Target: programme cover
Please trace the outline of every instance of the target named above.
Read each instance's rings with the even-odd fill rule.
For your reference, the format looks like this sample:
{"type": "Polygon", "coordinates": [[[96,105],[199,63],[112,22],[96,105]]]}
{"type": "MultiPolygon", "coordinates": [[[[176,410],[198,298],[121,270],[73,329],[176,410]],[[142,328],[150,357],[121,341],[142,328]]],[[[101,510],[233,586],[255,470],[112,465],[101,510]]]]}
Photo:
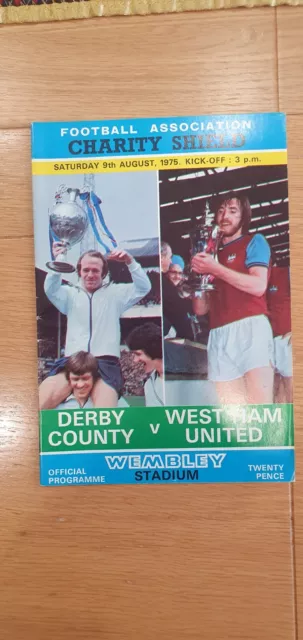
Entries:
{"type": "Polygon", "coordinates": [[[285,482],[294,481],[294,450],[287,160],[285,115],[268,113],[81,122],[36,123],[32,124],[32,151],[39,385],[41,484],[46,485],[199,482],[285,482]]]}

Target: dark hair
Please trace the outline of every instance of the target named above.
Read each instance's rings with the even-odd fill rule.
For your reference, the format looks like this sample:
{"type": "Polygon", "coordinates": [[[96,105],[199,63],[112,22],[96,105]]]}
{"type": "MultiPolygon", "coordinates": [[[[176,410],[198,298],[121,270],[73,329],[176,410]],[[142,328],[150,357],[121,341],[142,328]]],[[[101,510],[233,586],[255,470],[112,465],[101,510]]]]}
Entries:
{"type": "Polygon", "coordinates": [[[241,221],[242,231],[244,234],[248,232],[250,226],[252,213],[250,204],[249,200],[247,196],[238,192],[230,192],[222,195],[215,199],[213,204],[212,209],[215,213],[215,222],[217,222],[217,215],[219,210],[222,205],[229,202],[233,199],[237,200],[240,204],[241,210],[241,221]]]}
{"type": "Polygon", "coordinates": [[[152,359],[162,359],[162,335],[161,328],[154,323],[149,322],[132,330],[128,336],[126,342],[130,350],[133,351],[142,350],[152,359]]]}
{"type": "Polygon", "coordinates": [[[79,257],[76,268],[79,278],[81,274],[81,263],[83,258],[88,255],[88,256],[96,258],[101,259],[101,260],[103,264],[102,273],[102,277],[104,278],[107,276],[108,272],[108,263],[106,258],[101,252],[93,250],[89,250],[84,253],[79,257]]]}
{"type": "Polygon", "coordinates": [[[99,377],[98,370],[98,363],[95,357],[90,353],[84,351],[80,351],[70,356],[69,356],[65,365],[65,375],[68,380],[71,373],[78,375],[82,375],[88,372],[92,374],[94,381],[99,377]]]}

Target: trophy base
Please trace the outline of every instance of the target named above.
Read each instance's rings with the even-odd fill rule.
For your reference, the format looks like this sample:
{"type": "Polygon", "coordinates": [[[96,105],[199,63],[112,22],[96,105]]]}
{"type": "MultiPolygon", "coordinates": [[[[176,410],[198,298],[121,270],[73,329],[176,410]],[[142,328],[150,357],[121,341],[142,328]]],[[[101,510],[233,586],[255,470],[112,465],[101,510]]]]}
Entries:
{"type": "Polygon", "coordinates": [[[56,272],[63,273],[72,273],[76,270],[74,266],[68,263],[60,261],[51,261],[46,263],[46,266],[50,269],[56,272]]]}
{"type": "Polygon", "coordinates": [[[216,289],[216,288],[213,284],[209,283],[202,285],[196,290],[201,292],[206,291],[212,291],[216,289]]]}
{"type": "Polygon", "coordinates": [[[200,293],[217,290],[216,289],[216,288],[213,284],[209,283],[202,284],[188,284],[184,283],[182,287],[184,291],[185,294],[190,295],[195,295],[195,297],[198,297],[200,293]]]}

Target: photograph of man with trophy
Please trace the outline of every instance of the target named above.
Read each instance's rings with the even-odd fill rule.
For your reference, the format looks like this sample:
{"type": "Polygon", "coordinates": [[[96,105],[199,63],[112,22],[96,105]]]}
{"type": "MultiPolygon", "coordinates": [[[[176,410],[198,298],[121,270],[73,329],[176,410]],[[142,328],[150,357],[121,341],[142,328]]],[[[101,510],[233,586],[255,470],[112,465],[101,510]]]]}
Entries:
{"type": "MultiPolygon", "coordinates": [[[[185,382],[192,374],[196,390],[193,404],[213,404],[213,397],[208,400],[208,390],[216,394],[217,403],[249,404],[270,403],[278,400],[274,393],[274,374],[276,366],[271,314],[267,299],[272,263],[272,250],[280,267],[287,268],[289,263],[288,192],[286,166],[272,166],[205,170],[197,173],[179,170],[168,181],[164,171],[160,173],[161,237],[170,250],[181,255],[187,265],[179,290],[180,297],[188,294],[192,309],[199,321],[207,319],[207,351],[201,351],[202,345],[183,336],[183,340],[166,335],[165,342],[182,344],[184,353],[183,371],[180,377],[180,366],[166,368],[166,381],[183,377],[185,382]],[[202,355],[197,357],[196,375],[187,365],[186,351],[190,349],[207,356],[207,375],[202,355]],[[205,388],[206,379],[212,386],[205,388]]],[[[165,286],[163,290],[164,325],[166,320],[165,286]]],[[[171,308],[168,320],[173,323],[171,308]]]]}
{"type": "Polygon", "coordinates": [[[144,376],[127,349],[126,337],[131,331],[151,319],[161,327],[161,311],[156,282],[159,271],[158,194],[157,177],[154,172],[141,174],[71,175],[66,177],[66,185],[61,185],[55,176],[35,176],[35,243],[37,286],[37,310],[40,377],[39,394],[40,409],[51,409],[81,406],[81,389],[89,388],[90,396],[85,398],[86,406],[103,407],[130,406],[133,395],[135,404],[144,402],[144,376]],[[91,376],[92,356],[96,359],[97,375],[91,376]],[[70,361],[77,363],[77,368],[70,373],[70,361]],[[102,193],[103,204],[97,193],[102,193]],[[90,386],[87,382],[87,376],[91,378],[90,386]],[[125,389],[129,397],[125,399],[125,389]]]}

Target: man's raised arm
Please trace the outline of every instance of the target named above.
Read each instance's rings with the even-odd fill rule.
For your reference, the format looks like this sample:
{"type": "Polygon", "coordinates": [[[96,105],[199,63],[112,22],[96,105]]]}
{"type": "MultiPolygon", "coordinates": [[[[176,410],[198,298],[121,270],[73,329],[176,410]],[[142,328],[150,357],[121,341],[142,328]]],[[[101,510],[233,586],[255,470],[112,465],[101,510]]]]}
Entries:
{"type": "Polygon", "coordinates": [[[139,263],[134,260],[126,251],[116,250],[107,255],[107,259],[125,263],[129,269],[132,279],[132,284],[118,285],[120,287],[124,287],[121,290],[123,310],[130,308],[148,294],[151,289],[151,284],[150,280],[139,263]]]}
{"type": "Polygon", "coordinates": [[[66,315],[68,310],[68,286],[62,285],[62,279],[61,274],[57,273],[48,273],[45,280],[44,285],[44,290],[46,295],[52,304],[62,313],[66,315]]]}
{"type": "Polygon", "coordinates": [[[149,278],[143,269],[140,264],[133,259],[128,265],[128,268],[131,274],[132,279],[137,293],[141,298],[148,294],[151,289],[151,283],[149,278]]]}
{"type": "MultiPolygon", "coordinates": [[[[44,284],[44,289],[45,293],[48,298],[57,309],[62,313],[66,315],[68,310],[68,300],[69,296],[68,291],[68,287],[62,285],[62,277],[60,273],[52,272],[47,274],[44,284]]],[[[65,252],[65,248],[62,242],[54,241],[52,247],[52,251],[55,258],[57,258],[60,254],[65,252]]]]}
{"type": "Polygon", "coordinates": [[[52,304],[60,311],[66,315],[68,310],[68,291],[69,287],[62,284],[62,278],[60,273],[48,273],[45,279],[44,284],[44,290],[46,295],[52,304]]]}

